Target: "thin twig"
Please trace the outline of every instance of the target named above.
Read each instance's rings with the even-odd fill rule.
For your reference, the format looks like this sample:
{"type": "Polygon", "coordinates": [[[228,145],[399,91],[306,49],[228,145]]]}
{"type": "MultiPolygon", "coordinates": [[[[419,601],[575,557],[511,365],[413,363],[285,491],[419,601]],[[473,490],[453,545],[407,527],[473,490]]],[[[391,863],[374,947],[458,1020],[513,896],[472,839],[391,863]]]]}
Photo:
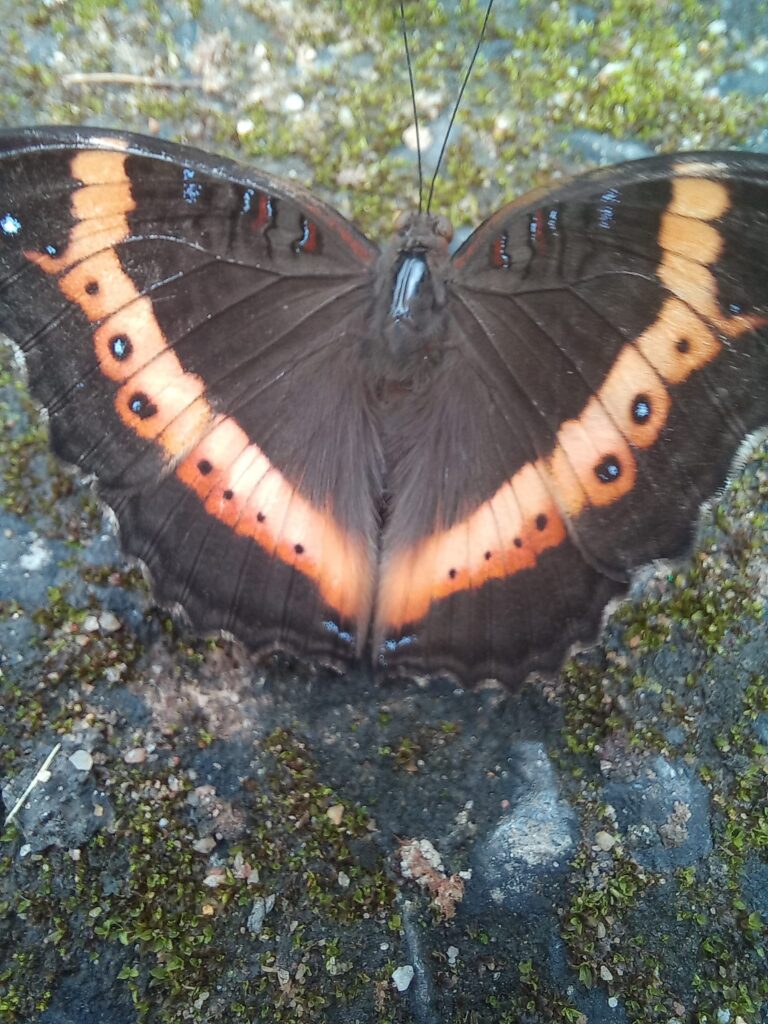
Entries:
{"type": "Polygon", "coordinates": [[[177,89],[198,88],[202,87],[202,79],[177,79],[117,72],[95,72],[93,73],[71,73],[64,76],[62,81],[65,87],[76,85],[114,85],[137,86],[164,89],[177,89]]]}
{"type": "Polygon", "coordinates": [[[49,767],[61,748],[61,743],[57,743],[48,755],[43,763],[34,776],[5,819],[5,825],[9,824],[21,809],[34,788],[42,781],[47,781],[49,767]]]}

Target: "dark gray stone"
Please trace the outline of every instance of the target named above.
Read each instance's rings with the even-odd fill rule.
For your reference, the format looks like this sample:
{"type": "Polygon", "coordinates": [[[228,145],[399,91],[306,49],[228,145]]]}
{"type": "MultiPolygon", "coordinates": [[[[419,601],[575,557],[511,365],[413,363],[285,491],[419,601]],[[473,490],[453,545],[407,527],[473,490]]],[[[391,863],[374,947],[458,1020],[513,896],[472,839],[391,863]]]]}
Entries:
{"type": "Polygon", "coordinates": [[[672,763],[660,756],[643,760],[631,769],[623,768],[624,777],[611,779],[603,788],[603,799],[615,809],[617,823],[627,846],[639,864],[650,870],[667,872],[699,861],[711,851],[712,845],[709,816],[709,797],[706,789],[697,779],[693,771],[680,761],[672,763]]]}
{"type": "Polygon", "coordinates": [[[561,796],[553,767],[543,746],[534,742],[520,742],[513,750],[523,785],[518,799],[511,811],[474,850],[471,887],[475,894],[480,893],[491,903],[509,910],[520,912],[540,903],[556,878],[566,873],[575,842],[576,817],[572,808],[561,796]]]}
{"type": "MultiPolygon", "coordinates": [[[[114,819],[113,807],[108,797],[96,783],[92,769],[88,771],[78,770],[69,759],[70,755],[81,749],[93,752],[98,744],[98,732],[89,731],[61,739],[62,746],[49,768],[50,776],[47,780],[38,782],[26,799],[15,819],[23,833],[28,851],[34,853],[54,845],[65,850],[79,847],[96,833],[109,825],[114,819]]],[[[55,739],[36,747],[27,759],[25,768],[3,785],[2,795],[7,815],[40,768],[56,743],[55,739]]]]}
{"type": "Polygon", "coordinates": [[[752,97],[760,97],[768,94],[768,69],[760,71],[754,69],[746,68],[735,71],[728,72],[719,79],[717,85],[721,93],[726,94],[737,92],[752,97]]]}

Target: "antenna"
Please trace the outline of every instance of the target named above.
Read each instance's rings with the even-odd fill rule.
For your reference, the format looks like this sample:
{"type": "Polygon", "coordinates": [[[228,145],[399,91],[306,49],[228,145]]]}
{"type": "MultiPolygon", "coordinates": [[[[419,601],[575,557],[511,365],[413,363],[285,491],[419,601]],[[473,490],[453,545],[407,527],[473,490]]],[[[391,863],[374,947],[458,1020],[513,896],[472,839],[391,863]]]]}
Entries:
{"type": "Polygon", "coordinates": [[[400,17],[409,77],[416,137],[419,189],[419,215],[423,211],[423,182],[422,153],[420,141],[420,130],[416,103],[414,79],[409,47],[403,0],[400,0],[400,17]]]}
{"type": "MultiPolygon", "coordinates": [[[[481,29],[476,46],[465,75],[456,100],[440,151],[434,173],[432,177],[426,207],[427,213],[429,213],[436,181],[454,122],[462,99],[482,43],[494,0],[489,0],[481,29]]],[[[417,127],[417,146],[418,144],[418,125],[417,127]]],[[[415,94],[414,96],[414,112],[415,110],[415,94]]],[[[402,13],[402,0],[401,1],[401,15],[402,13]]],[[[413,82],[411,78],[412,88],[413,93],[413,82]]],[[[420,180],[421,178],[421,166],[420,168],[420,180]]]]}

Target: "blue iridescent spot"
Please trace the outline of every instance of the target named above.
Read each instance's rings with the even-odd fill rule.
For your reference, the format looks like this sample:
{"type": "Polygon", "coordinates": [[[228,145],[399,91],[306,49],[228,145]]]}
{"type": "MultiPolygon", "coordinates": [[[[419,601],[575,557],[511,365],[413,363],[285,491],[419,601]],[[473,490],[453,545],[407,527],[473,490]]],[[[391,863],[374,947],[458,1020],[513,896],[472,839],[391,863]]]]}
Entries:
{"type": "Polygon", "coordinates": [[[738,315],[742,313],[743,308],[740,304],[734,303],[729,303],[729,311],[733,314],[738,315]]]}
{"type": "Polygon", "coordinates": [[[158,408],[144,392],[136,392],[130,399],[128,404],[130,410],[142,420],[149,419],[157,414],[158,408]]]}
{"type": "Polygon", "coordinates": [[[559,219],[559,211],[557,208],[553,208],[549,211],[547,223],[549,230],[553,233],[557,232],[559,219]]]}
{"type": "Polygon", "coordinates": [[[115,335],[110,341],[110,349],[113,355],[117,360],[121,361],[125,359],[131,354],[132,346],[128,338],[122,335],[115,335]]]}
{"type": "Polygon", "coordinates": [[[184,168],[182,172],[184,181],[182,192],[184,200],[190,204],[196,203],[202,195],[202,185],[194,181],[195,175],[195,170],[188,168],[184,168]]]}
{"type": "Polygon", "coordinates": [[[349,644],[354,644],[354,636],[348,632],[340,629],[339,625],[331,620],[324,620],[322,624],[325,630],[333,635],[337,636],[341,640],[349,644]]]}
{"type": "Polygon", "coordinates": [[[650,406],[648,402],[641,398],[636,401],[632,409],[633,418],[639,423],[646,422],[650,415],[650,406]]]}
{"type": "Polygon", "coordinates": [[[620,198],[620,194],[618,190],[614,188],[610,188],[604,192],[600,198],[601,205],[598,208],[598,222],[600,227],[607,230],[612,226],[615,216],[615,211],[614,207],[619,203],[620,198]]]}
{"type": "Polygon", "coordinates": [[[252,201],[255,195],[255,190],[250,188],[245,190],[242,199],[242,213],[248,213],[251,211],[252,201]]]}
{"type": "Polygon", "coordinates": [[[308,219],[302,217],[300,226],[301,228],[301,236],[294,246],[295,250],[298,251],[303,250],[311,238],[311,231],[308,219]]]}
{"type": "Polygon", "coordinates": [[[44,251],[50,256],[54,257],[58,254],[58,250],[56,246],[49,244],[44,247],[44,251]]]}
{"type": "Polygon", "coordinates": [[[650,396],[644,393],[638,393],[633,397],[631,407],[631,415],[636,424],[643,425],[649,422],[652,414],[652,402],[650,396]]]}
{"type": "Polygon", "coordinates": [[[416,641],[416,635],[405,635],[398,639],[390,639],[385,641],[382,646],[383,649],[388,652],[395,652],[400,648],[408,646],[416,641]]]}
{"type": "Polygon", "coordinates": [[[619,462],[614,456],[609,455],[598,464],[595,468],[595,473],[600,482],[607,484],[613,482],[619,478],[621,474],[621,467],[619,462]]]}
{"type": "Polygon", "coordinates": [[[21,230],[21,222],[8,211],[0,220],[0,230],[5,234],[10,236],[18,234],[21,230]]]}

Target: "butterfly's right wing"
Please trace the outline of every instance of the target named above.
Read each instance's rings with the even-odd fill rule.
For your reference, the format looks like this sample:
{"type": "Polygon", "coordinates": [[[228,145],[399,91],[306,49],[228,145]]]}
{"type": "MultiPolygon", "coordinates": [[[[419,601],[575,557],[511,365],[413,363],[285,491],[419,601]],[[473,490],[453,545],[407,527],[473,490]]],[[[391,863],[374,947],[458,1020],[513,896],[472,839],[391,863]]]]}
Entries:
{"type": "Polygon", "coordinates": [[[603,169],[549,193],[528,196],[496,213],[454,256],[446,353],[428,400],[411,425],[385,536],[376,630],[381,662],[393,671],[435,671],[447,666],[462,680],[491,676],[516,684],[534,667],[556,668],[571,641],[593,637],[606,599],[624,589],[632,568],[656,557],[678,555],[688,546],[699,506],[723,481],[738,445],[748,433],[768,420],[768,156],[742,154],[692,154],[603,169]]]}

